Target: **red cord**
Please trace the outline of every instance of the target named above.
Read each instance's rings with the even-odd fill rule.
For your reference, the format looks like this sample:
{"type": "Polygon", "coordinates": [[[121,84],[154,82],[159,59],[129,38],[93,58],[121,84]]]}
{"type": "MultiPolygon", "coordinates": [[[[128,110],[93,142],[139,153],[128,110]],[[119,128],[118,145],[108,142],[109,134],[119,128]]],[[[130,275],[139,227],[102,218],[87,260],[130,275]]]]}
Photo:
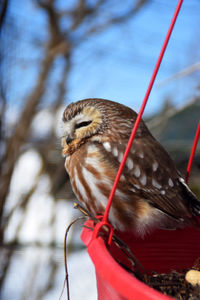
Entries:
{"type": "Polygon", "coordinates": [[[117,173],[108,201],[103,218],[103,222],[108,222],[108,217],[113,198],[119,181],[130,150],[136,133],[138,127],[148,99],[153,85],[158,71],[164,54],[170,37],[173,29],[183,1],[184,0],[179,0],[169,28],[164,42],[153,73],[147,90],[141,107],[135,123],[130,137],[127,146],[122,160],[117,173]]]}
{"type": "Polygon", "coordinates": [[[197,129],[193,145],[191,152],[191,153],[188,164],[187,169],[186,178],[185,180],[187,184],[188,182],[188,181],[192,165],[194,157],[195,152],[199,138],[200,134],[200,120],[197,127],[197,129]]]}

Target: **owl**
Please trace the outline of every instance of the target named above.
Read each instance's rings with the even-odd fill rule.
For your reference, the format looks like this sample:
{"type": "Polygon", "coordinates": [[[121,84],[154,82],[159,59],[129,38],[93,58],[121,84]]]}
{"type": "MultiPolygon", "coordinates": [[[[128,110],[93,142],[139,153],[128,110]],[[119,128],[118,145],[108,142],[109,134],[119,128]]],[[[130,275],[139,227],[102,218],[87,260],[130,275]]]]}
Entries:
{"type": "MultiPolygon", "coordinates": [[[[200,216],[200,202],[188,187],[176,168],[174,163],[166,151],[152,135],[143,121],[141,120],[133,143],[114,196],[109,216],[109,221],[116,230],[123,231],[132,231],[139,235],[143,235],[155,228],[170,229],[183,228],[187,226],[198,226],[195,216],[200,216]]],[[[67,106],[63,114],[63,124],[62,153],[65,157],[65,167],[69,175],[73,190],[77,198],[88,210],[93,215],[103,215],[106,207],[110,192],[136,119],[138,115],[131,108],[112,101],[94,98],[82,100],[67,106]]]]}

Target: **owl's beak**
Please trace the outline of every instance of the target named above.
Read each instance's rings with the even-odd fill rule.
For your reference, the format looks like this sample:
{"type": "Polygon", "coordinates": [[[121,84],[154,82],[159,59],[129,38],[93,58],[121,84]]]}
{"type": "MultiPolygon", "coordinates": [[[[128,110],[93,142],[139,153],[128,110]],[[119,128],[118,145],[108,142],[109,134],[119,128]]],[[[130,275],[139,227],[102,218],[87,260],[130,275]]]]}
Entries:
{"type": "Polygon", "coordinates": [[[62,150],[62,154],[65,158],[66,157],[74,153],[74,151],[75,151],[80,147],[82,140],[80,139],[75,138],[71,138],[71,137],[67,135],[64,139],[62,145],[63,149],[62,150]]]}
{"type": "Polygon", "coordinates": [[[66,135],[66,143],[67,145],[71,143],[73,140],[70,136],[69,134],[67,137],[66,135]]]}

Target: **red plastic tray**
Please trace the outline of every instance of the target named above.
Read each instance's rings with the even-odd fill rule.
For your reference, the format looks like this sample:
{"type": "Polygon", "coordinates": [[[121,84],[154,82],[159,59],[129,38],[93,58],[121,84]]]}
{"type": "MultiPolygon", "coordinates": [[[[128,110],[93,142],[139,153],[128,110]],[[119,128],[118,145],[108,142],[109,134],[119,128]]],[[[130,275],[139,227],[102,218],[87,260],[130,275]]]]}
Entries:
{"type": "MultiPolygon", "coordinates": [[[[116,233],[130,248],[134,255],[148,272],[154,271],[167,273],[173,270],[181,271],[183,269],[192,267],[199,256],[200,258],[200,230],[193,228],[184,228],[186,229],[172,231],[158,230],[143,239],[137,238],[131,233],[116,233]]],[[[113,243],[108,251],[103,239],[101,237],[93,238],[93,231],[87,228],[83,228],[81,236],[82,241],[87,247],[88,252],[94,264],[96,270],[96,274],[98,295],[98,300],[108,300],[140,299],[144,300],[151,299],[155,299],[168,300],[173,298],[164,295],[148,286],[137,279],[118,264],[115,259],[120,261],[124,264],[128,266],[127,259],[117,247],[113,243]]],[[[93,227],[93,222],[90,220],[84,224],[88,227],[93,227]]]]}

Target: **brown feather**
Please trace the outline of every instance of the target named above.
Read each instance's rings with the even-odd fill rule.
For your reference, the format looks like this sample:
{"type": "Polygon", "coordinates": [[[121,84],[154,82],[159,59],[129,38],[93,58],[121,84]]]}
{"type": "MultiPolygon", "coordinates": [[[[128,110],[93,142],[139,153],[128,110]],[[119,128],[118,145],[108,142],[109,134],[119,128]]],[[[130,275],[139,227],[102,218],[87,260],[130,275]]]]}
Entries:
{"type": "MultiPolygon", "coordinates": [[[[181,228],[188,225],[193,226],[198,226],[192,215],[200,215],[200,202],[185,184],[169,155],[165,150],[154,138],[151,134],[143,121],[141,119],[131,150],[121,177],[114,197],[110,214],[110,220],[114,227],[120,230],[134,230],[142,234],[150,230],[155,227],[170,229],[181,228]]],[[[89,211],[94,214],[103,214],[118,169],[130,135],[137,116],[137,114],[130,108],[118,103],[102,99],[86,99],[69,105],[65,110],[63,116],[64,123],[68,124],[77,120],[82,117],[89,119],[88,125],[76,130],[76,126],[72,124],[70,128],[72,140],[68,145],[63,139],[63,154],[67,156],[65,165],[70,177],[73,189],[79,200],[84,203],[89,211]]]]}

